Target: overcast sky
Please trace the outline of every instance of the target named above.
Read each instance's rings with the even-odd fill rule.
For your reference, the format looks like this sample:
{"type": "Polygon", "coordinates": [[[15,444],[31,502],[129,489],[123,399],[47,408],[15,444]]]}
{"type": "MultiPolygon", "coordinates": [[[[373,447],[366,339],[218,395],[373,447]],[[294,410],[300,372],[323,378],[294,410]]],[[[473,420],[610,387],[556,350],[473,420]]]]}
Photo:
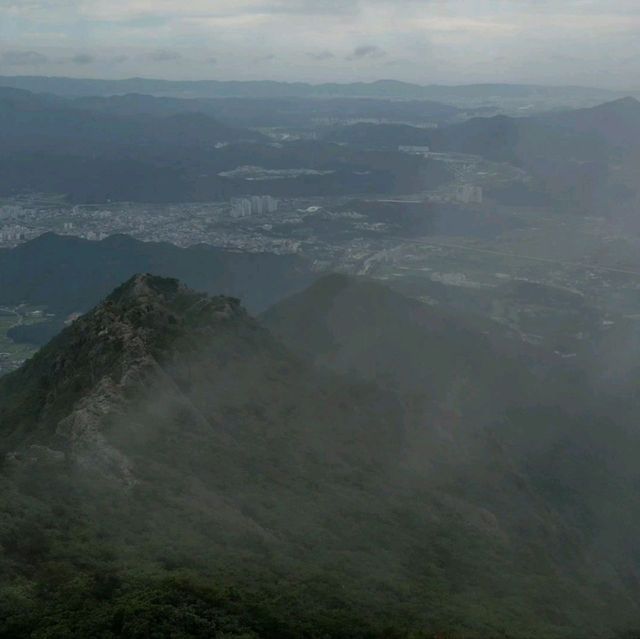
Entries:
{"type": "Polygon", "coordinates": [[[344,81],[392,78],[422,83],[529,82],[640,88],[640,0],[0,0],[0,75],[42,74],[93,77],[122,77],[139,76],[181,79],[263,79],[320,81],[344,81]]]}

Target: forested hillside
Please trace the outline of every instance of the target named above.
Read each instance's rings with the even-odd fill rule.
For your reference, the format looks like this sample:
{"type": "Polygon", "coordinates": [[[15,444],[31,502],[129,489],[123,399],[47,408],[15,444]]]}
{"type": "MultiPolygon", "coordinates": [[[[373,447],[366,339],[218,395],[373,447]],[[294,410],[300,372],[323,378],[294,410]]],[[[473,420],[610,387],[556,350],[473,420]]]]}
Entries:
{"type": "MultiPolygon", "coordinates": [[[[637,587],[627,553],[636,553],[635,466],[621,462],[612,473],[614,455],[633,460],[639,444],[621,428],[550,401],[533,411],[517,391],[522,381],[535,382],[535,374],[512,353],[493,352],[511,378],[481,374],[491,352],[480,335],[468,369],[452,365],[475,327],[444,318],[378,285],[329,278],[270,314],[269,325],[278,323],[280,340],[245,312],[236,299],[196,294],[176,281],[137,275],[63,332],[18,371],[0,380],[3,507],[0,519],[2,588],[0,637],[143,637],[152,631],[161,637],[450,637],[613,636],[638,620],[637,587]],[[592,476],[610,478],[597,498],[610,500],[610,515],[628,517],[612,553],[605,522],[593,516],[595,494],[583,489],[586,463],[592,476]],[[367,313],[370,328],[360,348],[347,348],[327,340],[322,331],[348,318],[358,323],[358,309],[367,313]],[[390,321],[424,354],[423,366],[402,343],[395,363],[384,334],[390,321]],[[398,375],[397,361],[408,358],[420,384],[398,375]],[[475,409],[501,389],[505,401],[480,415],[475,409]],[[296,345],[296,325],[310,329],[306,353],[296,345]],[[371,340],[384,345],[379,359],[366,356],[371,340]],[[384,391],[378,383],[384,366],[393,382],[384,391]],[[609,449],[596,448],[605,437],[609,449]]],[[[529,404],[538,397],[535,385],[530,386],[529,404]]]]}

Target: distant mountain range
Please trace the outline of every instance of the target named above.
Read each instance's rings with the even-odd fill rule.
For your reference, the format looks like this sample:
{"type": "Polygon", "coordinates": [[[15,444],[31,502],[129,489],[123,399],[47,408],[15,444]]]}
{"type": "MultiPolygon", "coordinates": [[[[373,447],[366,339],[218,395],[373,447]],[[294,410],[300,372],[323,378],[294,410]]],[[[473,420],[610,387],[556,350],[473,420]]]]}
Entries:
{"type": "Polygon", "coordinates": [[[343,143],[382,148],[393,148],[402,145],[426,146],[435,151],[452,151],[482,156],[497,161],[506,161],[521,165],[526,164],[530,159],[545,156],[549,159],[593,159],[621,148],[633,148],[640,140],[640,101],[632,97],[626,97],[587,108],[561,111],[528,117],[512,117],[504,115],[470,118],[463,122],[444,125],[435,129],[426,129],[405,124],[358,123],[328,130],[325,134],[328,139],[343,143]]]}
{"type": "Polygon", "coordinates": [[[448,127],[441,133],[434,134],[435,143],[451,150],[473,153],[504,160],[526,162],[528,155],[540,156],[547,155],[549,159],[559,158],[592,159],[599,153],[606,153],[621,147],[631,147],[637,144],[640,137],[640,101],[632,97],[625,97],[589,108],[570,110],[524,118],[511,118],[503,115],[490,118],[474,118],[462,123],[448,127]]]}
{"type": "Polygon", "coordinates": [[[516,84],[476,84],[455,86],[439,85],[421,85],[391,80],[384,80],[368,83],[331,83],[323,84],[291,83],[267,81],[174,81],[134,78],[119,80],[104,80],[33,76],[2,76],[0,80],[0,86],[12,87],[67,96],[106,96],[133,93],[188,98],[246,97],[255,98],[309,97],[320,98],[350,97],[367,98],[392,98],[430,100],[455,103],[468,100],[543,99],[596,102],[621,97],[624,93],[603,89],[580,87],[563,87],[516,84]]]}
{"type": "Polygon", "coordinates": [[[638,570],[638,436],[620,407],[599,418],[602,401],[576,380],[539,376],[513,352],[507,353],[461,316],[442,314],[371,282],[330,275],[255,321],[234,299],[197,293],[171,279],[137,274],[65,330],[20,369],[0,380],[0,483],[4,506],[0,509],[1,635],[17,639],[36,636],[149,636],[162,628],[166,636],[224,636],[263,639],[318,637],[370,639],[424,637],[611,637],[640,625],[638,570]]]}
{"type": "Polygon", "coordinates": [[[535,180],[519,193],[521,202],[552,202],[563,208],[585,212],[627,206],[637,189],[634,177],[638,162],[634,151],[640,143],[640,102],[629,96],[586,108],[561,110],[525,117],[498,116],[465,118],[465,111],[432,101],[367,98],[253,98],[183,99],[134,94],[99,97],[72,97],[35,93],[18,88],[0,87],[0,195],[40,192],[60,193],[77,202],[131,201],[164,202],[225,200],[237,195],[266,194],[283,197],[416,193],[451,182],[452,173],[436,160],[400,152],[400,146],[428,146],[434,151],[479,155],[493,161],[511,163],[527,171],[535,180]],[[316,173],[274,180],[250,180],[228,173],[248,164],[268,169],[313,169],[316,173]],[[277,142],[260,132],[272,124],[285,138],[277,142]],[[298,126],[302,132],[302,140],[295,134],[298,126]]]}
{"type": "Polygon", "coordinates": [[[46,94],[36,94],[21,90],[0,88],[0,140],[3,146],[3,153],[20,152],[27,150],[50,152],[64,152],[70,155],[83,156],[94,154],[107,156],[119,153],[125,156],[132,151],[137,151],[137,156],[156,158],[169,151],[179,155],[184,149],[197,150],[209,150],[219,143],[240,142],[263,142],[267,139],[258,132],[226,126],[207,114],[175,112],[159,115],[147,113],[141,114],[121,114],[90,110],[73,101],[46,94]]]}
{"type": "Polygon", "coordinates": [[[223,123],[211,115],[211,104],[202,113],[188,100],[181,111],[174,100],[134,98],[125,102],[133,107],[129,109],[108,100],[71,100],[47,94],[35,94],[20,89],[0,88],[0,196],[33,192],[64,193],[70,200],[84,202],[125,201],[172,202],[224,200],[236,195],[267,194],[278,196],[340,195],[358,193],[393,193],[410,191],[448,179],[448,174],[433,164],[433,172],[424,158],[411,157],[396,151],[382,155],[313,140],[293,141],[286,145],[275,143],[259,132],[223,123]],[[269,169],[315,169],[317,173],[305,177],[255,181],[219,175],[245,165],[257,165],[269,169]],[[152,103],[151,112],[146,112],[142,105],[152,103]]]}
{"type": "Polygon", "coordinates": [[[637,190],[637,182],[633,177],[638,162],[636,150],[640,144],[640,101],[632,97],[626,97],[591,107],[526,117],[512,117],[504,115],[471,118],[463,122],[445,125],[433,130],[405,125],[360,123],[331,129],[325,133],[326,139],[363,148],[391,149],[403,145],[425,146],[436,152],[454,152],[480,156],[495,162],[506,162],[522,168],[534,177],[539,196],[582,211],[598,210],[617,207],[619,198],[627,197],[637,190]],[[619,170],[614,177],[613,165],[625,167],[629,180],[619,170]]]}

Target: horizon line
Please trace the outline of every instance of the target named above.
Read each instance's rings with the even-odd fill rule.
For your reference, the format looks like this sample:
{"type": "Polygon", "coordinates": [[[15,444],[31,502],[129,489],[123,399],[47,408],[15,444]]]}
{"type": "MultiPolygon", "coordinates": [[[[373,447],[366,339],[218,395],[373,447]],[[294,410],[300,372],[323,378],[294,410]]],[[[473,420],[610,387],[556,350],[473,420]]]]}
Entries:
{"type": "Polygon", "coordinates": [[[300,80],[280,80],[264,79],[242,80],[211,78],[187,79],[174,79],[140,76],[131,76],[115,78],[80,76],[37,74],[0,74],[0,78],[9,79],[31,79],[68,80],[82,82],[121,82],[142,81],[181,84],[231,83],[240,84],[258,84],[262,83],[286,85],[303,85],[313,87],[319,87],[332,85],[339,86],[345,86],[360,85],[371,86],[379,84],[390,83],[419,88],[452,88],[504,86],[550,89],[571,89],[599,91],[606,93],[638,93],[640,89],[634,89],[630,87],[619,89],[589,85],[573,84],[538,83],[514,81],[476,82],[444,84],[440,83],[426,83],[412,82],[390,78],[382,78],[374,80],[333,81],[315,82],[300,80]]]}

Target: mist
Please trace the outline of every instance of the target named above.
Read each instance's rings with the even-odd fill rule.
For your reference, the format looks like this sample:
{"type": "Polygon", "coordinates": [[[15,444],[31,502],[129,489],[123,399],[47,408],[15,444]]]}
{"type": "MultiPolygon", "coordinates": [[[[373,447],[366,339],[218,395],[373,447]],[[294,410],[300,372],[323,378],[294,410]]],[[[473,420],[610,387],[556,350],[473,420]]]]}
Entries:
{"type": "Polygon", "coordinates": [[[0,639],[135,638],[304,639],[575,639],[640,638],[640,222],[640,102],[637,4],[626,0],[523,0],[261,0],[173,2],[0,0],[0,639]]]}

